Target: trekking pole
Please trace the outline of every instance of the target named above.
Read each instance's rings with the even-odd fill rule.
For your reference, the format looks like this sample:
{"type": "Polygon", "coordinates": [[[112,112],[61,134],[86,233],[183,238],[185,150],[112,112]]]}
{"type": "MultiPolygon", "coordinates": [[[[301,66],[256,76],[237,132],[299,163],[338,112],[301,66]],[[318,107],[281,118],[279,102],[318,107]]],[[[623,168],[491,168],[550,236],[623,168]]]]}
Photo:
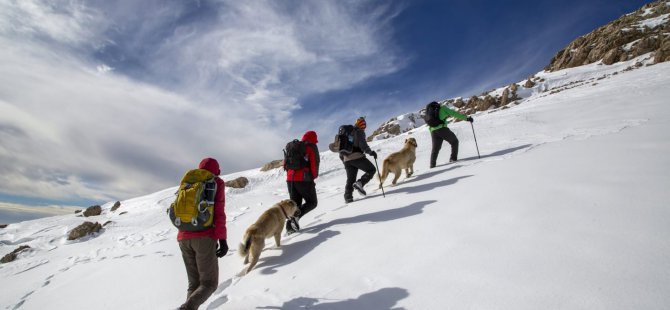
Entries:
{"type": "Polygon", "coordinates": [[[480,153],[479,152],[478,145],[474,129],[474,127],[471,121],[471,126],[473,133],[474,139],[476,146],[479,160],[480,159],[481,159],[480,153]]]}
{"type": "MultiPolygon", "coordinates": [[[[375,159],[374,157],[375,164],[377,171],[379,179],[380,180],[381,180],[381,176],[380,175],[378,166],[377,161],[376,157],[375,159]]],[[[385,197],[385,195],[383,187],[381,183],[380,182],[380,187],[382,191],[383,195],[384,199],[385,197]]]]}

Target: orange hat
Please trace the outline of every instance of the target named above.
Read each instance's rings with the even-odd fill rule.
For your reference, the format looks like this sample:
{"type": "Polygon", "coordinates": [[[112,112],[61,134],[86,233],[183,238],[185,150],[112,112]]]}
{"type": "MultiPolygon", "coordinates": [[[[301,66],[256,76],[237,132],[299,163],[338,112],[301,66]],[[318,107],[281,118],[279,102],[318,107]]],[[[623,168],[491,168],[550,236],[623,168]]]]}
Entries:
{"type": "Polygon", "coordinates": [[[354,124],[355,126],[360,128],[361,129],[365,129],[366,127],[366,122],[364,118],[365,117],[359,117],[355,122],[354,124]]]}

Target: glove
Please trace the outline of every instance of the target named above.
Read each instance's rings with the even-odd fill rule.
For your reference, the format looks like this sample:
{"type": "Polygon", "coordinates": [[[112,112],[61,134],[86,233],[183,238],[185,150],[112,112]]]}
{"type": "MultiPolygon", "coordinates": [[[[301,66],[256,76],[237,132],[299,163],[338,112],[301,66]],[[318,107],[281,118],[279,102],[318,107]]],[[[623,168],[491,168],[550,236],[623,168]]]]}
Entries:
{"type": "Polygon", "coordinates": [[[377,159],[377,153],[374,151],[373,151],[369,154],[375,159],[377,159]]]}
{"type": "Polygon", "coordinates": [[[467,117],[467,119],[466,120],[471,123],[475,122],[474,121],[472,117],[467,117]]]}
{"type": "Polygon", "coordinates": [[[219,242],[219,246],[216,252],[216,256],[219,258],[220,258],[226,255],[229,249],[229,248],[225,239],[220,239],[219,242]]]}

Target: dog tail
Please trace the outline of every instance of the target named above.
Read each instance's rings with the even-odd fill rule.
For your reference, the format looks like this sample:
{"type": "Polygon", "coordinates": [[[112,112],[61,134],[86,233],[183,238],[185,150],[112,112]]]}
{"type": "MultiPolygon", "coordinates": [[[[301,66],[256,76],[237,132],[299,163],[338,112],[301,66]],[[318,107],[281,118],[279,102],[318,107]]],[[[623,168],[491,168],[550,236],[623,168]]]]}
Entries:
{"type": "Polygon", "coordinates": [[[385,158],[382,165],[382,171],[380,177],[380,182],[382,182],[388,177],[389,171],[389,166],[390,162],[388,158],[385,158]]]}
{"type": "Polygon", "coordinates": [[[243,242],[240,243],[238,247],[238,252],[241,257],[246,257],[248,254],[251,244],[252,236],[253,235],[248,232],[247,232],[244,237],[243,242]]]}

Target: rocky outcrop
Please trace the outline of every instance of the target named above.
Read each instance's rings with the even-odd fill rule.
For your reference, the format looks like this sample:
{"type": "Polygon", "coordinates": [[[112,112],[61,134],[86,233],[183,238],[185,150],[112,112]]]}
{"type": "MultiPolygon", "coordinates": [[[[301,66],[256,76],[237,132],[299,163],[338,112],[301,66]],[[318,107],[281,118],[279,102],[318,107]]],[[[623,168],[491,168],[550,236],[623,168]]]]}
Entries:
{"type": "Polygon", "coordinates": [[[0,259],[0,263],[8,263],[14,261],[20,253],[26,250],[30,250],[32,248],[28,245],[24,245],[17,248],[10,253],[6,255],[0,259]]]}
{"type": "Polygon", "coordinates": [[[531,88],[535,86],[536,84],[536,83],[532,81],[533,80],[529,78],[524,84],[523,86],[526,88],[531,88]]]}
{"type": "Polygon", "coordinates": [[[600,61],[607,66],[617,62],[625,61],[654,51],[654,59],[656,63],[670,60],[670,48],[668,44],[670,28],[670,6],[666,0],[646,4],[640,10],[623,16],[573,41],[565,48],[556,54],[545,68],[548,72],[585,65],[600,61]]]}
{"type": "Polygon", "coordinates": [[[98,205],[94,205],[96,206],[92,206],[86,209],[83,213],[84,216],[87,217],[100,215],[102,212],[102,210],[100,206],[98,205]]]}
{"type": "Polygon", "coordinates": [[[275,169],[282,167],[283,167],[283,160],[274,160],[264,165],[260,170],[260,171],[265,172],[270,170],[275,169]]]}
{"type": "Polygon", "coordinates": [[[102,229],[102,225],[97,222],[94,223],[86,221],[69,232],[67,240],[75,240],[86,236],[90,234],[93,234],[98,232],[102,229]]]}
{"type": "Polygon", "coordinates": [[[407,113],[391,119],[384,123],[371,134],[367,137],[367,141],[369,142],[376,139],[382,139],[391,137],[396,136],[413,129],[418,127],[424,124],[423,117],[425,110],[425,108],[417,113],[407,113]]]}
{"type": "Polygon", "coordinates": [[[245,177],[239,177],[237,178],[229,181],[225,181],[225,186],[231,188],[244,188],[249,184],[249,180],[245,177]]]}
{"type": "Polygon", "coordinates": [[[670,35],[667,35],[661,38],[660,47],[655,51],[655,55],[654,62],[657,63],[668,61],[670,61],[670,35]]]}
{"type": "Polygon", "coordinates": [[[117,200],[113,206],[112,205],[111,212],[117,211],[116,210],[121,207],[121,203],[118,201],[117,200]]]}
{"type": "Polygon", "coordinates": [[[0,224],[0,230],[1,228],[5,228],[9,225],[7,224],[0,224]]]}

